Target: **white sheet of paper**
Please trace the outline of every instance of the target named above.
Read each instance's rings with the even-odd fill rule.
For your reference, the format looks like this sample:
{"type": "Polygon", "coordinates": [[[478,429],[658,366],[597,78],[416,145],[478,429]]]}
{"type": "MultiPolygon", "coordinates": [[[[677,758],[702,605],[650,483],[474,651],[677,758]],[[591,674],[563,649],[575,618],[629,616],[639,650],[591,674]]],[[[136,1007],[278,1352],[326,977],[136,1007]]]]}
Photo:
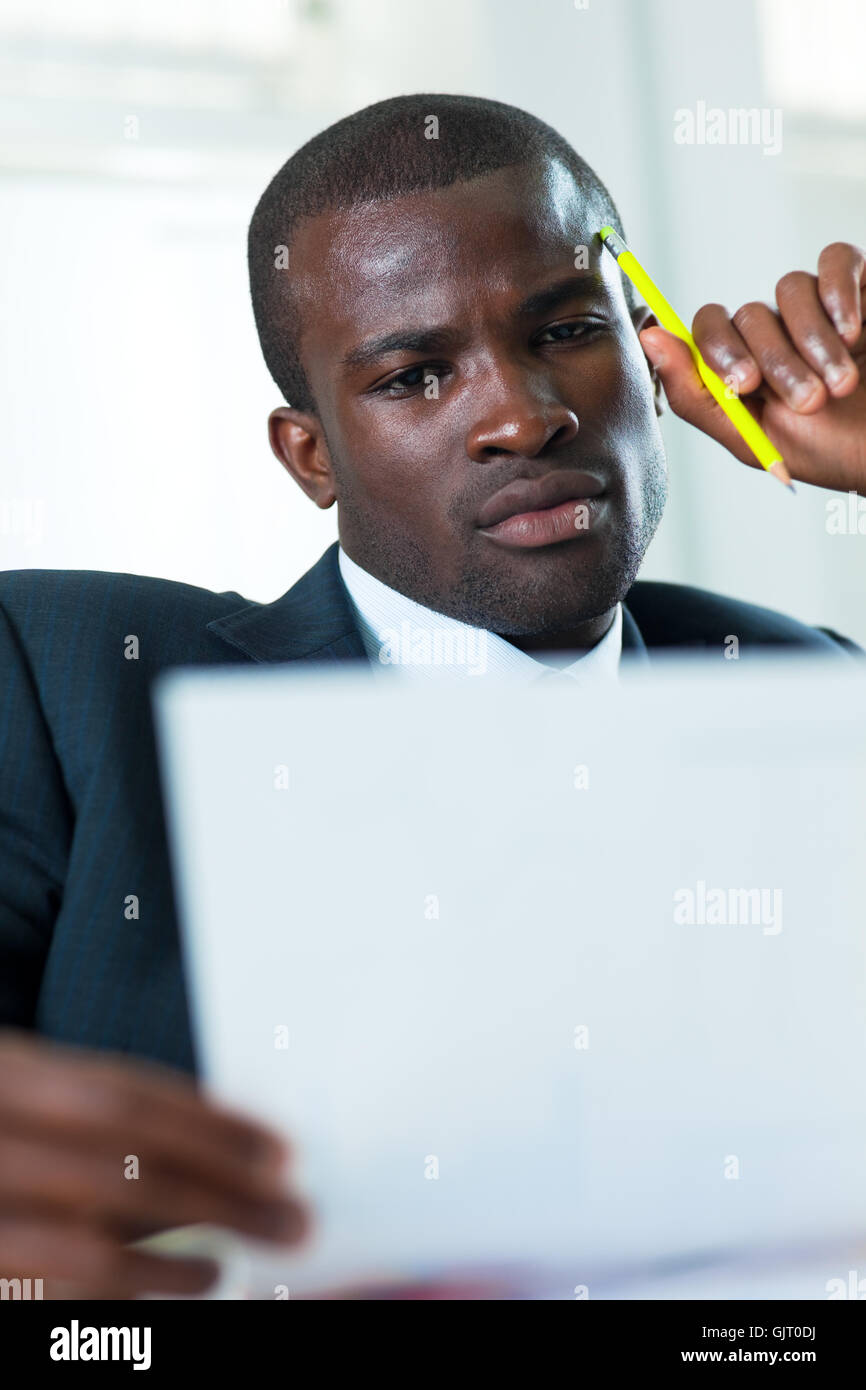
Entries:
{"type": "Polygon", "coordinates": [[[298,1175],[317,1212],[317,1234],[308,1249],[260,1261],[260,1285],[306,1290],[494,1267],[552,1298],[585,1286],[628,1290],[657,1271],[770,1252],[818,1251],[815,1282],[843,1275],[837,1251],[866,1236],[866,938],[863,894],[866,679],[856,670],[749,659],[748,671],[721,660],[668,667],[598,695],[549,682],[535,688],[487,679],[420,689],[292,666],[169,672],[156,683],[155,709],[197,1046],[211,1092],[287,1132],[298,1150],[298,1175]]]}

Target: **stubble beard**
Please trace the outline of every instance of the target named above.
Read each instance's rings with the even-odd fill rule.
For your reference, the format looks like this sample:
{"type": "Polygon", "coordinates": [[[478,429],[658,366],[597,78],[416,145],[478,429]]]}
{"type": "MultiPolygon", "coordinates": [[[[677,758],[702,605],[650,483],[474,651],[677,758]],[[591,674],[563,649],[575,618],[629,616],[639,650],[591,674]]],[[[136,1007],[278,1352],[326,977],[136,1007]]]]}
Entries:
{"type": "MultiPolygon", "coordinates": [[[[360,502],[349,479],[341,476],[338,503],[341,528],[364,541],[353,545],[355,561],[393,589],[428,608],[478,628],[508,636],[532,636],[566,632],[608,612],[627,595],[660,522],[669,493],[664,451],[660,444],[641,469],[637,507],[624,506],[623,522],[597,567],[588,574],[576,566],[572,585],[562,581],[562,567],[558,565],[556,583],[551,582],[549,569],[540,567],[536,576],[524,576],[469,558],[460,564],[454,580],[445,582],[434,564],[431,552],[392,520],[370,514],[360,502]]],[[[465,527],[465,505],[459,513],[465,527]]]]}

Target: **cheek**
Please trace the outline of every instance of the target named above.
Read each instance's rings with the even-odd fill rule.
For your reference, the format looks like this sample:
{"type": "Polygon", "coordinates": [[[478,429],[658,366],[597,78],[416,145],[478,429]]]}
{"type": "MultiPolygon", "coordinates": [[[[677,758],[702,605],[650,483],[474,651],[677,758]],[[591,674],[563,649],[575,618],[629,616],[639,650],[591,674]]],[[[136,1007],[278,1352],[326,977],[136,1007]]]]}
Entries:
{"type": "Polygon", "coordinates": [[[450,490],[458,485],[458,479],[450,475],[455,450],[449,446],[451,435],[446,428],[445,412],[425,413],[421,403],[395,402],[390,405],[374,405],[351,413],[328,436],[336,471],[350,473],[353,495],[364,499],[380,513],[405,518],[423,518],[429,527],[437,514],[444,514],[450,490]]]}
{"type": "Polygon", "coordinates": [[[454,453],[455,420],[440,402],[426,402],[416,398],[375,405],[358,412],[354,427],[347,431],[348,454],[359,459],[363,454],[363,471],[372,481],[376,478],[390,479],[403,486],[425,489],[438,478],[442,478],[454,453]]]}
{"type": "Polygon", "coordinates": [[[647,363],[638,343],[622,343],[615,360],[604,375],[599,394],[600,414],[602,418],[599,422],[604,432],[610,435],[642,435],[649,429],[655,429],[657,424],[653,386],[647,363]]]}

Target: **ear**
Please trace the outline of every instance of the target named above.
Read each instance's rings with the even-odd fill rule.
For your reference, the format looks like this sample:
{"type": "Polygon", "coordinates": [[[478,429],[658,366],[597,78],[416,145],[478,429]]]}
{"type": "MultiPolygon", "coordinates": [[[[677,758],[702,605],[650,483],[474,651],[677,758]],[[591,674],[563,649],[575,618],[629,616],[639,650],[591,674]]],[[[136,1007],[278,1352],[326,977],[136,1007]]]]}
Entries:
{"type": "MultiPolygon", "coordinates": [[[[631,311],[631,317],[635,330],[638,336],[643,329],[660,326],[656,317],[646,306],[640,306],[631,311]]],[[[661,415],[665,408],[665,399],[661,379],[657,370],[647,355],[645,354],[652,381],[655,407],[657,416],[661,415]]]]}
{"type": "Polygon", "coordinates": [[[275,409],[270,415],[268,421],[269,442],[274,454],[306,494],[322,509],[331,507],[338,497],[328,448],[320,421],[315,415],[286,406],[275,409]]]}

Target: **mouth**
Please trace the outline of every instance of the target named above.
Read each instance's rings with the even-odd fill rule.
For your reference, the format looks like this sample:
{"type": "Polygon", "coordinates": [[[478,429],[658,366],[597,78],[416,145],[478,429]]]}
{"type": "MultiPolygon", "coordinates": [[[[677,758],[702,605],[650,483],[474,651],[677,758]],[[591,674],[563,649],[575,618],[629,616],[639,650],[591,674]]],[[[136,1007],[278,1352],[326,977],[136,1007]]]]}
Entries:
{"type": "Polygon", "coordinates": [[[476,523],[481,533],[501,544],[521,548],[538,547],[581,538],[593,533],[607,502],[603,483],[596,477],[571,470],[562,470],[538,479],[518,479],[502,489],[483,506],[476,523]]]}

